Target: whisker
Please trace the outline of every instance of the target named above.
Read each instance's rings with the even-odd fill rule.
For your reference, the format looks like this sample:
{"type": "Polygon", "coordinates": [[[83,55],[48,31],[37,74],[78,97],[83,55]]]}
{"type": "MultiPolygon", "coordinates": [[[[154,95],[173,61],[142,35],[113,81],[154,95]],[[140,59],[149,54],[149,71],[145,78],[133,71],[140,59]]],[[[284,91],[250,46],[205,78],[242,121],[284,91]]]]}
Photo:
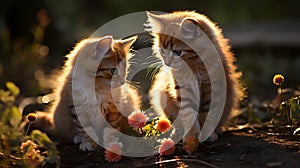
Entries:
{"type": "Polygon", "coordinates": [[[140,82],[136,82],[127,80],[127,83],[131,85],[130,86],[134,87],[134,89],[135,89],[140,93],[142,93],[141,89],[140,82]]]}
{"type": "Polygon", "coordinates": [[[150,64],[148,68],[147,67],[146,77],[149,77],[151,80],[155,78],[154,77],[160,70],[163,65],[164,64],[160,61],[161,62],[157,62],[150,64]]]}

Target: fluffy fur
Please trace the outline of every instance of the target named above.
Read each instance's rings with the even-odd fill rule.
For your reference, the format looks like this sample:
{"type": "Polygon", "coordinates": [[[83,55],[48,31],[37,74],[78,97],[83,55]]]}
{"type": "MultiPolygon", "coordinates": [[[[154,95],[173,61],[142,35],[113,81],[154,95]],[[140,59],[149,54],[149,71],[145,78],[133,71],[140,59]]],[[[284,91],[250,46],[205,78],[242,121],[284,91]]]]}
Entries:
{"type": "MultiPolygon", "coordinates": [[[[154,41],[153,50],[159,58],[163,61],[164,65],[171,68],[170,74],[161,68],[160,72],[156,75],[150,93],[151,98],[150,102],[158,113],[162,112],[169,117],[176,117],[180,107],[185,116],[181,117],[184,126],[191,124],[184,118],[195,112],[198,113],[199,122],[194,123],[194,125],[184,138],[185,139],[190,136],[199,136],[200,129],[199,125],[203,126],[207,114],[210,108],[212,91],[211,88],[211,82],[207,68],[202,59],[204,55],[199,55],[188,45],[175,37],[182,37],[189,40],[192,40],[202,36],[206,36],[216,50],[224,67],[216,67],[219,68],[224,68],[226,79],[227,89],[225,105],[221,119],[215,132],[220,132],[220,127],[223,126],[238,107],[238,103],[245,94],[239,80],[241,73],[237,71],[236,66],[233,64],[235,60],[227,40],[223,36],[220,29],[211,21],[205,16],[192,11],[180,11],[171,13],[156,15],[148,12],[148,22],[146,25],[154,37],[154,41]],[[186,68],[190,68],[197,80],[197,84],[199,89],[200,102],[194,102],[193,96],[194,92],[185,86],[179,84],[173,78],[182,79],[188,83],[187,74],[182,74],[186,68]],[[187,92],[190,97],[180,97],[179,92],[187,92]],[[199,109],[195,109],[195,104],[196,103],[200,105],[199,109]],[[184,66],[185,63],[188,67],[184,66]]],[[[217,139],[217,133],[211,135],[209,140],[213,141],[217,139]]]]}
{"type": "Polygon", "coordinates": [[[117,141],[117,138],[113,136],[115,128],[120,131],[129,127],[126,118],[131,112],[140,108],[140,99],[135,89],[126,82],[128,62],[130,55],[129,51],[131,46],[136,39],[136,37],[129,38],[124,40],[113,40],[111,36],[107,36],[102,38],[86,39],[80,42],[67,56],[67,60],[57,81],[57,85],[54,90],[55,100],[47,112],[37,112],[37,121],[34,122],[33,127],[40,129],[53,136],[59,138],[69,141],[73,141],[80,144],[80,149],[84,151],[94,150],[96,146],[95,139],[98,143],[103,140],[104,145],[107,146],[112,142],[117,141]],[[104,124],[106,119],[110,126],[104,124]],[[104,136],[97,140],[100,135],[104,136]],[[89,134],[87,136],[86,130],[89,134]],[[89,137],[92,136],[93,140],[89,137]]]}

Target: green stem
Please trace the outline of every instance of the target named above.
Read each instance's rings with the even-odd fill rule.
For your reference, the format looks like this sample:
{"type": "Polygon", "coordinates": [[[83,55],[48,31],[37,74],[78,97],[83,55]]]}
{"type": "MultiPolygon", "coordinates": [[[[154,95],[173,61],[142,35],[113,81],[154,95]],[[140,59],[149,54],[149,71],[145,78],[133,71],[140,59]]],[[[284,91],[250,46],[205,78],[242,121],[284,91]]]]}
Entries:
{"type": "Polygon", "coordinates": [[[280,91],[280,97],[282,103],[284,101],[283,94],[283,90],[281,84],[279,85],[280,91]]]}
{"type": "Polygon", "coordinates": [[[287,120],[289,126],[290,124],[290,120],[289,111],[287,109],[286,113],[287,111],[287,120]]]}
{"type": "Polygon", "coordinates": [[[141,128],[139,128],[139,132],[142,136],[143,134],[143,129],[141,128]]]}
{"type": "Polygon", "coordinates": [[[292,110],[290,108],[289,113],[289,115],[291,123],[291,130],[294,126],[293,121],[292,110]]]}
{"type": "Polygon", "coordinates": [[[31,121],[30,121],[26,131],[25,134],[26,137],[29,131],[29,129],[31,125],[31,121]]]}

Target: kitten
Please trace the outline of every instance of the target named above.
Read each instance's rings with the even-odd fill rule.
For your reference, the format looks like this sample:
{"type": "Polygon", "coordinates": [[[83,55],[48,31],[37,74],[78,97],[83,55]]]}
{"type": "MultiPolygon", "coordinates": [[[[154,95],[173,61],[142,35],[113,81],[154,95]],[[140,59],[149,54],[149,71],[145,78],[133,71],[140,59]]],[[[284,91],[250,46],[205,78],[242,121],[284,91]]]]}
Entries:
{"type": "MultiPolygon", "coordinates": [[[[225,72],[227,88],[225,105],[223,113],[215,132],[220,132],[221,128],[238,107],[238,102],[244,95],[242,87],[238,80],[241,76],[241,73],[236,71],[236,67],[233,63],[235,59],[231,52],[227,41],[223,36],[220,29],[211,21],[203,15],[190,11],[181,11],[158,15],[147,12],[148,18],[148,24],[146,24],[154,37],[154,43],[152,48],[154,52],[163,62],[163,64],[171,69],[170,75],[162,68],[155,77],[152,88],[150,90],[150,102],[157,113],[164,112],[167,117],[176,118],[180,107],[183,115],[181,115],[182,125],[185,127],[194,123],[188,123],[190,120],[186,119],[190,114],[192,118],[195,112],[198,113],[199,122],[193,124],[191,129],[184,138],[184,142],[188,137],[199,136],[200,129],[203,125],[207,114],[210,108],[212,91],[211,84],[207,68],[201,58],[191,47],[177,38],[169,35],[177,35],[192,40],[197,38],[205,33],[209,41],[214,46],[221,58],[223,66],[218,68],[224,68],[225,72]],[[178,85],[179,81],[175,81],[174,77],[179,80],[183,79],[183,83],[188,83],[189,79],[184,73],[188,67],[196,78],[200,96],[200,102],[196,102],[192,95],[196,93],[189,87],[178,85]],[[181,96],[186,96],[191,95],[190,97],[180,97],[180,92],[188,93],[181,96]],[[199,104],[199,110],[194,104],[199,104]]],[[[217,134],[213,133],[209,138],[210,142],[217,140],[217,134]]],[[[191,153],[192,151],[186,151],[191,153]]]]}
{"type": "Polygon", "coordinates": [[[103,133],[103,143],[106,148],[111,143],[119,140],[114,136],[115,130],[122,131],[129,127],[126,117],[132,112],[140,108],[140,99],[136,90],[126,82],[128,62],[130,54],[129,51],[131,46],[137,38],[133,37],[122,40],[113,40],[111,36],[106,36],[101,38],[87,39],[81,41],[67,56],[68,59],[65,64],[61,74],[58,78],[58,83],[54,91],[56,99],[50,108],[49,113],[43,112],[37,112],[37,119],[32,126],[41,130],[55,137],[81,144],[79,146],[82,151],[91,151],[95,149],[96,145],[94,141],[101,142],[97,138],[103,133]],[[112,127],[105,125],[105,118],[112,127]],[[96,136],[93,141],[89,136],[96,136]],[[84,131],[89,131],[89,135],[84,131]]]}

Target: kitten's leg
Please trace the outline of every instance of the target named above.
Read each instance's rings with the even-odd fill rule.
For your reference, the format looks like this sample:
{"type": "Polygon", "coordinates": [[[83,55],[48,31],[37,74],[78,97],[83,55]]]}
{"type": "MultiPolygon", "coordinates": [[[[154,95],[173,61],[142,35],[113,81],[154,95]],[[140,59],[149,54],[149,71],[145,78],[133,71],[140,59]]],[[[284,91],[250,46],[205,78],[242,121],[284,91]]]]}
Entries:
{"type": "MultiPolygon", "coordinates": [[[[218,140],[218,133],[219,135],[221,131],[222,132],[220,128],[218,126],[213,133],[207,138],[206,142],[214,142],[218,140]]],[[[206,111],[202,111],[198,114],[200,114],[199,117],[199,124],[200,122],[201,127],[203,127],[205,120],[207,116],[208,110],[206,111]]]]}
{"type": "Polygon", "coordinates": [[[181,95],[178,95],[178,101],[180,101],[180,110],[178,115],[180,118],[183,124],[185,132],[186,133],[183,139],[185,145],[184,146],[185,151],[190,154],[194,152],[198,149],[199,145],[198,138],[200,131],[200,125],[197,119],[198,117],[198,104],[199,100],[196,97],[195,92],[193,92],[193,88],[189,87],[181,87],[180,90],[181,95]]]}
{"type": "Polygon", "coordinates": [[[213,132],[208,138],[206,141],[207,142],[214,142],[218,140],[218,134],[215,132],[213,132]]]}
{"type": "Polygon", "coordinates": [[[116,135],[118,132],[119,131],[115,129],[110,127],[105,127],[103,133],[103,144],[105,148],[106,146],[106,148],[113,143],[117,143],[119,140],[119,139],[116,135]]]}
{"type": "Polygon", "coordinates": [[[106,150],[105,153],[106,160],[108,159],[106,153],[107,150],[109,150],[114,153],[118,155],[119,155],[117,160],[121,159],[121,158],[123,143],[119,142],[119,138],[116,136],[119,130],[116,129],[111,127],[105,127],[103,133],[103,144],[106,150]],[[115,147],[112,149],[115,149],[111,151],[111,147],[115,145],[116,145],[120,148],[116,149],[115,147]]]}
{"type": "Polygon", "coordinates": [[[92,151],[96,149],[97,145],[90,137],[86,132],[87,131],[89,131],[91,133],[95,130],[91,127],[89,127],[85,126],[85,130],[82,125],[88,125],[80,122],[88,122],[89,120],[90,119],[86,116],[81,116],[79,121],[78,117],[73,107],[72,112],[72,113],[74,120],[73,120],[75,124],[76,128],[78,132],[78,134],[74,136],[73,141],[76,144],[80,143],[80,147],[79,145],[80,150],[85,151],[92,151]]]}
{"type": "MultiPolygon", "coordinates": [[[[79,145],[80,150],[85,151],[94,151],[96,149],[97,145],[94,140],[92,140],[88,134],[83,130],[84,131],[80,131],[80,135],[79,135],[81,138],[81,142],[80,147],[79,145]]],[[[84,128],[87,129],[91,129],[92,132],[93,130],[93,128],[91,127],[89,128],[84,128]]]]}
{"type": "Polygon", "coordinates": [[[75,144],[80,144],[82,141],[82,137],[78,134],[74,136],[73,141],[75,144]]]}

